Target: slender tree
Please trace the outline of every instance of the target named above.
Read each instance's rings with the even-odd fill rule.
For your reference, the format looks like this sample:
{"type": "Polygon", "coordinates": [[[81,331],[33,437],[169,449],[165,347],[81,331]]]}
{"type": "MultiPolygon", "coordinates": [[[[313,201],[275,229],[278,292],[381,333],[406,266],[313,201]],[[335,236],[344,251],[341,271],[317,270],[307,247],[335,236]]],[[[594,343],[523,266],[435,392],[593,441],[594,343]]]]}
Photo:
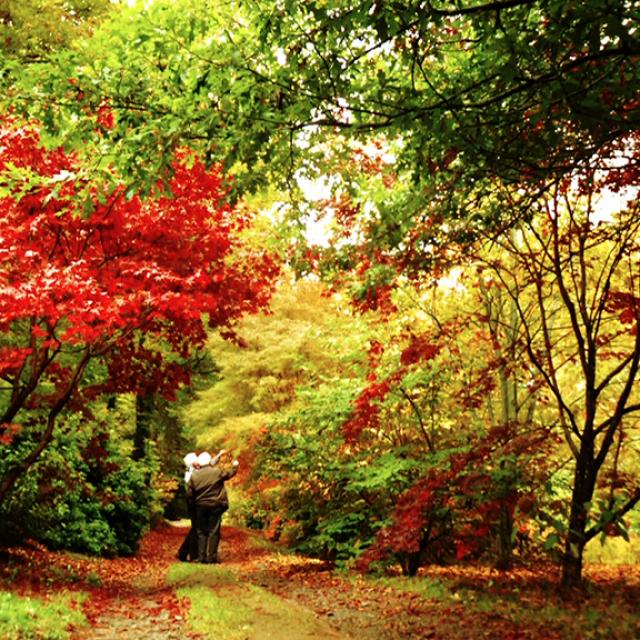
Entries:
{"type": "Polygon", "coordinates": [[[575,464],[563,559],[563,584],[570,587],[581,583],[584,545],[621,518],[640,501],[640,488],[630,480],[622,481],[620,449],[626,450],[625,432],[640,408],[634,388],[637,383],[640,360],[640,338],[638,328],[640,308],[638,199],[633,195],[627,206],[608,219],[598,219],[597,195],[602,186],[595,171],[576,181],[559,183],[542,211],[514,234],[503,235],[497,240],[487,264],[512,297],[522,324],[523,342],[530,360],[555,400],[562,430],[575,464]],[[525,294],[533,296],[536,302],[535,314],[524,306],[525,294]]]}

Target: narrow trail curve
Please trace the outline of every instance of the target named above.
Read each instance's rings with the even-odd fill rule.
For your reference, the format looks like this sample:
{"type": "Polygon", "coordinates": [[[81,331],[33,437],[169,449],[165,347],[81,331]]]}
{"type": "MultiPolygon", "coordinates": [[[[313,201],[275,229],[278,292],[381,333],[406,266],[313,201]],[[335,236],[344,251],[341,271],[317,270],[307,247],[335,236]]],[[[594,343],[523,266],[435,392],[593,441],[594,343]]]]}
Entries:
{"type": "MultiPolygon", "coordinates": [[[[280,551],[252,532],[231,527],[223,527],[220,549],[221,565],[199,565],[173,587],[204,587],[211,590],[213,603],[217,597],[227,598],[227,605],[250,608],[249,622],[233,632],[234,640],[403,640],[427,639],[456,640],[507,638],[513,640],[558,640],[561,635],[532,623],[528,628],[519,627],[498,612],[480,613],[469,609],[463,601],[447,602],[376,583],[362,577],[338,574],[327,563],[280,551]]],[[[136,558],[102,561],[101,572],[102,583],[83,606],[92,626],[78,631],[73,640],[155,640],[202,639],[216,632],[197,633],[188,629],[189,605],[178,598],[174,590],[166,585],[167,571],[177,562],[176,552],[187,530],[183,527],[165,527],[148,533],[136,558]]],[[[217,634],[218,640],[227,640],[224,635],[217,634]]]]}
{"type": "MultiPolygon", "coordinates": [[[[176,552],[187,530],[183,527],[165,527],[148,534],[135,558],[111,561],[114,571],[105,578],[104,584],[92,590],[91,597],[83,607],[92,627],[77,631],[74,640],[181,640],[188,638],[198,639],[206,636],[189,630],[187,622],[189,613],[188,606],[177,597],[173,588],[166,586],[166,575],[171,565],[176,563],[176,552]]],[[[278,598],[277,615],[258,605],[253,612],[250,627],[242,631],[243,640],[351,640],[352,636],[340,632],[318,614],[298,603],[278,598]]],[[[175,586],[202,585],[211,588],[213,593],[222,591],[244,604],[251,603],[249,586],[263,588],[268,585],[257,585],[249,578],[257,572],[251,568],[264,556],[273,556],[273,552],[252,544],[250,536],[241,530],[224,527],[221,546],[224,568],[239,578],[233,585],[221,584],[215,566],[202,565],[191,579],[175,586]]]]}
{"type": "Polygon", "coordinates": [[[184,534],[184,529],[167,527],[152,532],[146,536],[139,551],[134,558],[112,560],[112,571],[103,577],[103,585],[92,590],[90,599],[86,601],[83,608],[91,624],[90,628],[84,628],[75,635],[74,640],[183,640],[190,637],[197,637],[187,631],[184,609],[172,589],[165,584],[167,570],[175,560],[176,551],[184,534]]]}

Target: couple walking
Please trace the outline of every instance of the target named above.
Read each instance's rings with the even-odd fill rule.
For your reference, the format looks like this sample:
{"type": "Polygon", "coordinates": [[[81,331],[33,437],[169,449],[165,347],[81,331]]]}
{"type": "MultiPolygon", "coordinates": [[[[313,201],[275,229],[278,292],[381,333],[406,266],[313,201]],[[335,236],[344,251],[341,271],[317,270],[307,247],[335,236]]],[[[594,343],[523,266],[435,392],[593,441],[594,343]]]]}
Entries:
{"type": "Polygon", "coordinates": [[[186,454],[184,461],[187,468],[185,476],[187,502],[191,524],[191,528],[178,552],[178,558],[183,561],[190,559],[201,563],[218,563],[218,549],[222,516],[229,506],[227,494],[224,483],[237,473],[239,461],[233,460],[231,469],[224,469],[217,463],[226,452],[222,449],[213,459],[208,452],[186,454]]]}

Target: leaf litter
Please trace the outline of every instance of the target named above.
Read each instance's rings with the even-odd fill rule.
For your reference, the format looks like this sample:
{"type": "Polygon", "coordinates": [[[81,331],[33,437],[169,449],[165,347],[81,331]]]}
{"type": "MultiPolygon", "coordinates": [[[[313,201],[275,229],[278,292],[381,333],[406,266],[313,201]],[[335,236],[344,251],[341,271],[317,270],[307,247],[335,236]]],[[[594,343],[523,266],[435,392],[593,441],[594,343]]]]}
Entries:
{"type": "MultiPolygon", "coordinates": [[[[602,624],[612,617],[607,637],[613,640],[631,640],[640,637],[640,618],[636,607],[640,599],[640,567],[587,566],[588,589],[583,593],[563,594],[558,591],[557,569],[551,565],[518,568],[506,573],[475,565],[421,568],[418,578],[408,579],[395,575],[375,578],[336,568],[330,563],[297,555],[267,544],[259,535],[235,527],[224,527],[221,547],[222,565],[235,579],[232,597],[249,602],[249,588],[265,589],[282,603],[272,612],[264,604],[255,608],[254,624],[245,633],[246,640],[260,640],[264,638],[391,640],[430,638],[441,640],[462,640],[494,638],[505,640],[589,640],[601,637],[602,624]],[[291,623],[294,619],[297,629],[292,637],[291,623]]],[[[46,598],[59,591],[78,592],[77,602],[90,626],[71,630],[72,638],[173,640],[205,637],[188,629],[189,603],[166,584],[166,577],[186,529],[164,525],[146,535],[136,556],[128,558],[99,559],[66,552],[53,552],[34,542],[1,550],[0,588],[22,594],[46,598]]],[[[207,567],[202,567],[203,581],[215,593],[230,592],[207,567]]]]}

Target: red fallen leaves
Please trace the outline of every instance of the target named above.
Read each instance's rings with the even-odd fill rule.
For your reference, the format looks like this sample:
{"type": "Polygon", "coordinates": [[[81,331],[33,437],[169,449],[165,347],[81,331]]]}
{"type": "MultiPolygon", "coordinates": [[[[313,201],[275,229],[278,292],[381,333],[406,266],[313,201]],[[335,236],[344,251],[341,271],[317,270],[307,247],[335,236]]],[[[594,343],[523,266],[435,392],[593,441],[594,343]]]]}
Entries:
{"type": "MultiPolygon", "coordinates": [[[[392,587],[373,580],[333,573],[326,563],[298,557],[285,556],[278,558],[269,558],[270,589],[282,597],[292,599],[339,624],[342,629],[356,636],[365,633],[365,637],[420,638],[434,637],[443,640],[468,640],[472,638],[518,638],[530,640],[557,640],[563,636],[554,629],[544,628],[533,623],[523,627],[509,617],[493,611],[482,612],[469,605],[474,598],[473,590],[484,591],[492,584],[493,572],[486,569],[467,572],[466,568],[433,568],[433,577],[430,569],[423,573],[427,585],[433,580],[446,584],[451,581],[452,598],[411,592],[419,583],[397,581],[392,587]],[[456,582],[471,593],[461,596],[456,593],[456,582]]],[[[513,588],[517,594],[533,577],[535,597],[540,606],[545,606],[548,595],[544,590],[553,578],[543,579],[539,593],[536,579],[544,573],[524,572],[504,588],[506,595],[513,588]]]]}
{"type": "Polygon", "coordinates": [[[180,619],[184,618],[185,610],[185,601],[177,597],[175,593],[169,589],[167,589],[155,596],[157,604],[158,605],[149,609],[149,613],[153,615],[158,615],[163,612],[167,613],[174,619],[180,619]]]}
{"type": "MultiPolygon", "coordinates": [[[[354,637],[373,638],[460,640],[507,638],[513,640],[565,640],[585,637],[587,617],[595,611],[603,617],[611,605],[621,620],[633,616],[640,592],[640,567],[587,567],[586,574],[592,587],[586,601],[563,601],[556,591],[557,568],[549,565],[517,569],[507,573],[476,565],[431,566],[422,570],[417,580],[386,583],[356,575],[334,572],[330,563],[290,554],[282,554],[251,543],[251,535],[240,529],[223,527],[221,552],[226,566],[242,583],[253,582],[285,599],[293,600],[323,616],[354,637]],[[557,622],[546,616],[552,608],[561,617],[557,622]],[[430,595],[429,584],[443,585],[430,595]],[[422,585],[426,586],[424,592],[413,592],[422,585]]],[[[0,564],[0,575],[6,577],[17,570],[12,587],[16,588],[27,575],[42,579],[40,593],[60,587],[76,587],[92,594],[83,607],[92,622],[105,624],[104,613],[137,621],[145,617],[152,626],[156,616],[179,626],[187,613],[184,603],[163,585],[164,574],[184,534],[184,529],[165,528],[151,532],[144,540],[138,557],[112,560],[81,558],[63,553],[52,553],[37,545],[7,551],[14,562],[0,564]],[[89,587],[86,581],[98,576],[105,582],[100,586],[89,587]],[[77,581],[71,584],[61,579],[65,574],[77,581]]]]}
{"type": "Polygon", "coordinates": [[[160,577],[173,560],[184,533],[183,529],[171,530],[160,529],[150,532],[144,539],[138,554],[134,557],[107,559],[50,551],[37,542],[30,541],[24,546],[7,549],[10,562],[3,564],[0,573],[5,578],[10,577],[14,586],[25,591],[42,592],[50,586],[59,584],[66,588],[77,585],[82,589],[98,588],[101,592],[125,593],[130,591],[132,583],[142,576],[149,576],[154,579],[160,577]],[[18,575],[12,576],[13,570],[18,575]]]}
{"type": "Polygon", "coordinates": [[[0,576],[6,580],[10,580],[12,589],[19,593],[43,597],[59,588],[68,591],[78,590],[90,594],[80,607],[90,624],[95,625],[105,614],[134,619],[140,617],[143,608],[143,615],[150,618],[162,614],[180,625],[187,615],[187,604],[175,595],[172,589],[164,586],[164,576],[171,563],[175,561],[175,554],[185,533],[185,529],[163,528],[150,532],[145,538],[137,555],[129,558],[104,559],[79,556],[61,552],[52,552],[37,543],[31,543],[27,546],[8,549],[9,562],[2,565],[0,576]]]}
{"type": "Polygon", "coordinates": [[[588,626],[587,617],[597,611],[604,616],[609,605],[615,602],[616,615],[622,618],[633,616],[640,591],[640,569],[629,567],[627,576],[620,568],[611,570],[601,567],[587,568],[587,576],[592,582],[592,594],[587,601],[566,602],[557,591],[558,571],[556,566],[540,565],[530,569],[521,568],[505,573],[480,565],[432,566],[422,569],[418,579],[410,581],[394,581],[392,588],[374,580],[335,574],[319,561],[287,558],[282,564],[270,563],[270,575],[279,578],[273,588],[281,597],[290,598],[336,620],[342,620],[341,627],[358,635],[365,632],[363,627],[379,626],[379,632],[369,637],[420,638],[434,637],[440,640],[465,640],[485,638],[506,638],[525,640],[574,640],[582,637],[588,626]],[[558,611],[558,619],[554,620],[547,613],[551,607],[558,611]],[[425,587],[424,593],[411,593],[412,588],[420,588],[423,579],[425,587]],[[429,584],[443,585],[430,595],[429,584]]]}

